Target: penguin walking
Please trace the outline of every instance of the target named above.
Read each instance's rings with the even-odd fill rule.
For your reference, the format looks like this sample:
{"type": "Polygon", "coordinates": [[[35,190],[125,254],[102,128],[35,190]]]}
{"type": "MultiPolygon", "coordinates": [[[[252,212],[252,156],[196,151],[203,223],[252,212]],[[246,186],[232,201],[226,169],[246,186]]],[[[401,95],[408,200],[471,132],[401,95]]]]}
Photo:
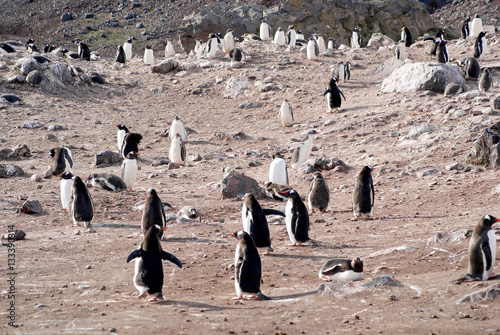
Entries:
{"type": "Polygon", "coordinates": [[[275,250],[271,246],[270,234],[266,215],[275,215],[286,216],[283,212],[271,209],[263,209],[253,194],[247,193],[243,199],[242,214],[243,230],[251,236],[257,248],[266,248],[266,254],[275,250]]]}
{"type": "Polygon", "coordinates": [[[123,144],[121,150],[122,155],[125,159],[129,153],[133,151],[138,153],[139,152],[138,145],[142,139],[142,135],[137,133],[126,133],[126,134],[123,140],[123,144]]]}
{"type": "Polygon", "coordinates": [[[138,168],[137,160],[138,152],[132,151],[128,153],[121,166],[121,179],[126,183],[127,188],[132,189],[135,182],[138,168]]]}
{"type": "Polygon", "coordinates": [[[233,48],[229,53],[229,58],[230,56],[232,63],[233,61],[237,62],[241,62],[243,59],[243,51],[239,48],[233,48]]]}
{"type": "Polygon", "coordinates": [[[259,28],[259,32],[260,38],[262,41],[267,41],[271,39],[270,34],[270,28],[266,19],[261,19],[261,23],[259,28]]]}
{"type": "Polygon", "coordinates": [[[143,60],[145,65],[153,65],[154,63],[154,55],[153,50],[151,45],[146,45],[145,51],[144,52],[144,56],[143,60]]]}
{"type": "Polygon", "coordinates": [[[123,49],[125,53],[126,61],[131,61],[132,59],[132,41],[135,39],[131,38],[128,38],[127,43],[126,41],[123,45],[123,49]]]}
{"type": "Polygon", "coordinates": [[[338,79],[337,77],[333,77],[330,81],[326,91],[324,93],[324,97],[325,95],[327,100],[328,106],[328,112],[332,112],[334,109],[339,112],[341,111],[340,107],[342,102],[341,95],[346,101],[345,97],[342,92],[337,86],[338,79]]]}
{"type": "Polygon", "coordinates": [[[284,191],[281,193],[289,197],[285,207],[285,220],[288,234],[291,242],[288,246],[300,246],[304,243],[310,240],[308,233],[310,223],[309,220],[309,215],[307,209],[300,196],[294,189],[288,191],[284,191]]]}
{"type": "Polygon", "coordinates": [[[62,210],[69,211],[69,206],[71,199],[72,194],[73,178],[74,177],[72,173],[68,171],[65,171],[65,172],[57,176],[61,177],[60,187],[60,191],[62,210]]]}
{"type": "Polygon", "coordinates": [[[176,53],[173,44],[172,45],[171,41],[167,40],[167,43],[165,49],[165,58],[169,58],[174,57],[176,53]]]}
{"type": "Polygon", "coordinates": [[[313,144],[314,135],[319,133],[315,130],[308,130],[305,134],[299,146],[294,149],[292,154],[291,167],[294,169],[298,169],[299,166],[309,159],[310,154],[312,150],[313,144]]]}
{"type": "Polygon", "coordinates": [[[285,99],[282,104],[278,113],[279,120],[283,127],[290,127],[293,125],[294,121],[293,111],[287,99],[285,99]]]}
{"type": "Polygon", "coordinates": [[[331,38],[328,38],[328,42],[327,47],[328,50],[332,50],[337,48],[337,44],[335,39],[333,37],[329,37],[331,38]]]}
{"type": "Polygon", "coordinates": [[[491,73],[490,74],[489,68],[484,68],[484,69],[479,80],[479,85],[478,83],[479,90],[483,93],[487,92],[492,86],[493,84],[493,79],[491,73]]]}
{"type": "Polygon", "coordinates": [[[286,42],[290,50],[296,46],[296,40],[297,34],[294,28],[294,25],[289,25],[286,32],[286,42]]]}
{"type": "Polygon", "coordinates": [[[53,158],[52,169],[52,174],[56,176],[59,175],[73,167],[72,154],[70,149],[66,147],[61,147],[59,148],[54,148],[49,151],[49,155],[53,158]]]}
{"type": "Polygon", "coordinates": [[[216,57],[216,53],[218,48],[218,38],[216,34],[211,34],[208,41],[207,42],[207,50],[206,48],[207,58],[208,58],[212,59],[216,57]]]}
{"type": "Polygon", "coordinates": [[[114,192],[120,192],[126,190],[127,186],[123,179],[115,175],[108,173],[92,173],[86,180],[94,187],[102,189],[107,191],[114,192]]]}
{"type": "Polygon", "coordinates": [[[128,128],[125,125],[121,124],[115,126],[118,128],[117,135],[117,140],[118,152],[122,153],[122,149],[124,142],[125,137],[129,132],[128,128]]]}
{"type": "Polygon", "coordinates": [[[406,27],[404,26],[401,30],[401,40],[404,41],[406,47],[410,47],[413,43],[413,39],[410,30],[406,27]]]}
{"type": "Polygon", "coordinates": [[[269,170],[269,178],[268,180],[272,183],[283,185],[288,185],[288,178],[287,167],[286,162],[283,157],[280,153],[273,154],[273,160],[270,165],[269,170]]]}
{"type": "Polygon", "coordinates": [[[265,181],[267,182],[263,183],[265,187],[265,192],[267,196],[276,200],[282,201],[286,201],[289,199],[284,194],[288,192],[288,191],[292,189],[287,185],[275,183],[270,181],[265,181]]]}
{"type": "Polygon", "coordinates": [[[262,279],[262,275],[261,260],[258,251],[252,238],[246,231],[241,231],[228,235],[233,236],[238,240],[235,252],[235,288],[237,295],[233,300],[240,300],[245,298],[249,299],[256,298],[263,300],[271,300],[270,298],[261,293],[260,286],[262,279]],[[249,294],[249,296],[245,297],[245,293],[249,294]]]}
{"type": "Polygon", "coordinates": [[[474,46],[474,58],[479,59],[481,59],[486,52],[487,50],[487,44],[486,35],[487,33],[485,31],[481,31],[478,35],[475,41],[474,46]]]}
{"type": "Polygon", "coordinates": [[[350,62],[339,61],[333,68],[332,71],[332,76],[336,78],[337,78],[336,85],[338,85],[342,84],[350,79],[350,62]]]}
{"type": "Polygon", "coordinates": [[[463,63],[464,65],[465,79],[468,80],[476,80],[478,79],[480,75],[481,69],[480,65],[476,58],[472,57],[469,57],[465,59],[463,63]]]}
{"type": "Polygon", "coordinates": [[[404,60],[406,59],[406,44],[404,40],[400,40],[397,44],[395,50],[395,55],[396,59],[405,61],[404,60]]]}
{"type": "Polygon", "coordinates": [[[307,59],[309,60],[316,61],[318,57],[319,53],[319,48],[316,40],[312,37],[308,40],[306,51],[307,59]]]}
{"type": "Polygon", "coordinates": [[[117,47],[117,52],[115,60],[116,63],[120,63],[124,64],[126,61],[126,57],[125,52],[122,46],[121,45],[117,47]]]}
{"type": "MultiPolygon", "coordinates": [[[[162,202],[155,189],[149,188],[146,193],[147,193],[147,197],[145,201],[144,208],[142,216],[141,224],[141,228],[144,236],[146,236],[147,231],[152,227],[156,225],[163,229],[166,225],[166,218],[165,214],[164,205],[162,202]]],[[[161,238],[163,234],[163,230],[161,230],[158,237],[161,238]]]]}
{"type": "Polygon", "coordinates": [[[466,39],[470,34],[470,18],[471,17],[467,16],[464,21],[461,28],[461,37],[462,39],[466,39]]]}
{"type": "Polygon", "coordinates": [[[281,27],[278,27],[277,31],[276,31],[274,39],[274,43],[277,45],[284,46],[285,44],[285,33],[281,27]]]}
{"type": "Polygon", "coordinates": [[[77,54],[78,52],[78,57],[88,61],[90,61],[90,57],[91,53],[89,48],[88,45],[82,42],[79,42],[78,45],[77,54]]]}
{"type": "Polygon", "coordinates": [[[234,30],[235,29],[227,29],[225,36],[224,34],[223,45],[223,51],[226,55],[227,54],[232,50],[235,48],[235,43],[233,34],[234,30]]]}
{"type": "Polygon", "coordinates": [[[361,41],[360,28],[357,27],[353,29],[351,40],[351,47],[352,49],[356,49],[361,48],[361,41]]]}
{"type": "Polygon", "coordinates": [[[318,274],[319,278],[325,281],[355,281],[362,280],[363,276],[363,261],[358,257],[351,260],[349,259],[337,258],[328,260],[321,268],[318,274]]]}
{"type": "Polygon", "coordinates": [[[186,141],[187,139],[187,132],[184,125],[183,121],[181,120],[179,116],[175,116],[170,128],[169,133],[169,139],[172,141],[178,133],[181,137],[182,141],[186,141]]]}
{"type": "Polygon", "coordinates": [[[162,293],[164,278],[162,260],[165,260],[173,264],[182,269],[182,263],[177,257],[163,250],[158,235],[163,229],[157,225],[153,225],[147,231],[138,249],[129,254],[127,258],[127,263],[136,258],[135,265],[134,284],[140,293],[138,298],[143,298],[150,295],[149,301],[165,300],[162,293]]]}
{"type": "Polygon", "coordinates": [[[328,186],[325,179],[320,172],[316,172],[312,175],[314,175],[314,179],[312,180],[307,198],[308,207],[313,214],[317,208],[320,212],[325,212],[329,202],[330,194],[328,186]]]}
{"type": "Polygon", "coordinates": [[[370,219],[373,211],[374,201],[374,189],[372,175],[371,176],[372,168],[369,166],[365,166],[360,172],[357,177],[354,188],[353,197],[353,211],[355,220],[359,219],[363,214],[367,214],[370,219]]]}
{"type": "Polygon", "coordinates": [[[327,49],[325,41],[322,34],[318,34],[316,40],[318,45],[319,53],[322,53],[327,51],[327,49]]]}
{"type": "Polygon", "coordinates": [[[77,226],[79,222],[83,222],[85,228],[90,228],[90,224],[93,218],[94,212],[94,208],[92,198],[86,186],[82,180],[78,175],[73,177],[72,193],[70,201],[70,215],[72,216],[75,226],[77,226]]]}
{"type": "Polygon", "coordinates": [[[446,43],[447,45],[447,41],[443,40],[441,40],[437,45],[437,55],[436,55],[438,63],[444,63],[446,64],[449,60],[449,58],[446,43]]]}
{"type": "Polygon", "coordinates": [[[181,138],[180,134],[177,133],[171,143],[169,154],[169,158],[171,162],[181,165],[185,164],[186,154],[186,148],[184,143],[181,138]]]}

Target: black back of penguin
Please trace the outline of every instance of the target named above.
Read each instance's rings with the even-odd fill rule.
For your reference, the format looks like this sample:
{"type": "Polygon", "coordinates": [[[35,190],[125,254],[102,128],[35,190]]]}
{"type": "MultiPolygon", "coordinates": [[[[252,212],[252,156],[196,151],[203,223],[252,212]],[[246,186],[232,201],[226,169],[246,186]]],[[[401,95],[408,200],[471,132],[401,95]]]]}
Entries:
{"type": "Polygon", "coordinates": [[[126,59],[125,52],[122,46],[120,44],[117,49],[117,53],[116,57],[115,62],[120,63],[125,63],[126,59]]]}
{"type": "Polygon", "coordinates": [[[355,185],[353,197],[353,201],[354,211],[363,214],[367,214],[371,212],[374,204],[374,190],[373,181],[371,173],[372,172],[372,168],[368,166],[365,166],[358,175],[355,185]]]}
{"type": "Polygon", "coordinates": [[[253,240],[247,232],[241,231],[233,234],[238,239],[237,253],[235,256],[236,261],[235,268],[235,277],[242,291],[249,293],[260,293],[260,286],[262,278],[262,272],[260,256],[253,240]]]}
{"type": "Polygon", "coordinates": [[[131,151],[138,152],[139,152],[138,145],[142,139],[142,135],[137,133],[127,133],[124,139],[124,143],[122,149],[122,153],[123,157],[127,157],[128,153],[133,152],[131,151]]]}
{"type": "Polygon", "coordinates": [[[491,272],[491,270],[494,265],[495,260],[493,256],[496,252],[496,250],[491,250],[491,245],[496,246],[496,242],[491,244],[489,233],[492,229],[492,225],[500,220],[490,215],[485,215],[476,226],[469,242],[469,248],[468,252],[469,258],[468,271],[468,275],[476,279],[485,280],[485,270],[491,272]]]}
{"type": "Polygon", "coordinates": [[[241,63],[243,56],[241,49],[237,48],[233,48],[229,53],[229,57],[233,60],[241,63]]]}
{"type": "Polygon", "coordinates": [[[250,211],[252,215],[253,221],[250,225],[250,229],[249,233],[255,243],[256,247],[260,248],[267,247],[271,246],[271,242],[267,219],[261,206],[253,194],[250,193],[245,196],[244,203],[248,211],[250,211]]]}
{"type": "MultiPolygon", "coordinates": [[[[145,205],[142,217],[141,227],[145,236],[150,227],[157,225],[163,228],[166,222],[163,204],[157,193],[155,189],[150,188],[147,192],[148,195],[145,202],[145,205]]],[[[163,230],[161,230],[159,238],[163,235],[163,230]]]]}
{"type": "Polygon", "coordinates": [[[343,98],[343,96],[342,92],[339,89],[336,83],[338,79],[334,76],[330,81],[327,89],[324,93],[325,96],[328,93],[330,93],[330,99],[329,103],[331,108],[337,108],[341,107],[342,100],[341,99],[341,94],[343,98]]]}
{"type": "Polygon", "coordinates": [[[89,47],[84,43],[80,42],[78,45],[78,56],[83,59],[86,60],[90,61],[90,55],[91,55],[89,47]]]}
{"type": "Polygon", "coordinates": [[[483,37],[485,37],[486,33],[485,31],[481,31],[477,37],[474,44],[474,58],[479,59],[484,50],[483,41],[483,37]]]}
{"type": "Polygon", "coordinates": [[[443,40],[441,40],[437,45],[437,61],[440,63],[447,63],[449,59],[447,50],[446,45],[447,42],[443,40]]]}
{"type": "Polygon", "coordinates": [[[54,148],[49,151],[49,155],[53,158],[52,170],[52,174],[56,176],[63,173],[67,169],[71,168],[73,165],[71,154],[70,150],[64,146],[59,148],[54,148]],[[68,162],[70,166],[66,166],[66,162],[68,162]]]}
{"type": "Polygon", "coordinates": [[[72,187],[72,206],[73,216],[76,221],[83,221],[90,222],[93,218],[94,211],[93,206],[92,199],[88,190],[86,186],[82,180],[79,176],[75,176],[74,181],[72,187]]]}
{"type": "Polygon", "coordinates": [[[310,224],[308,211],[299,194],[295,190],[291,190],[287,195],[292,203],[292,231],[297,242],[302,243],[306,242],[310,240],[308,233],[310,224]]]}

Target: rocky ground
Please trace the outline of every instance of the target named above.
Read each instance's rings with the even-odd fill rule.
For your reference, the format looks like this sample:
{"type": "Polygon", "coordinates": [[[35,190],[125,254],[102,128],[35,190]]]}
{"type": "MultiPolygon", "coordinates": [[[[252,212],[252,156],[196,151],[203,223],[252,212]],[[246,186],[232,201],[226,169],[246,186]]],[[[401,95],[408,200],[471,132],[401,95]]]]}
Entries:
{"type": "MultiPolygon", "coordinates": [[[[9,298],[6,285],[8,248],[1,246],[2,301],[15,301],[18,329],[7,326],[6,312],[3,308],[1,330],[7,333],[52,334],[56,332],[71,334],[113,332],[132,335],[140,329],[152,333],[205,334],[286,334],[375,333],[448,334],[499,333],[498,315],[500,311],[498,300],[456,303],[466,295],[499,282],[452,284],[453,280],[467,273],[467,239],[463,233],[453,242],[436,236],[473,228],[484,214],[499,215],[493,188],[500,182],[496,170],[464,163],[473,143],[483,129],[498,121],[498,111],[489,109],[490,99],[499,95],[498,72],[494,72],[496,85],[490,92],[469,100],[427,92],[405,93],[380,93],[382,78],[371,71],[394,54],[386,48],[336,51],[333,58],[325,57],[316,62],[307,61],[303,52],[289,53],[271,44],[242,45],[249,58],[242,68],[231,68],[228,58],[217,59],[189,71],[155,74],[137,58],[123,67],[113,67],[111,58],[92,63],[76,60],[71,63],[100,72],[108,82],[104,85],[69,86],[58,94],[50,94],[37,87],[6,83],[17,58],[1,58],[0,92],[21,95],[24,105],[1,105],[2,148],[13,148],[24,142],[31,150],[31,156],[2,162],[21,166],[26,175],[0,179],[0,229],[3,234],[11,225],[26,232],[26,239],[15,242],[16,298],[9,298]],[[284,223],[272,220],[270,227],[275,253],[262,257],[263,273],[262,292],[273,300],[234,302],[233,265],[236,240],[227,234],[242,229],[240,199],[221,199],[220,180],[232,169],[265,182],[273,150],[282,148],[288,161],[292,155],[287,146],[305,130],[313,128],[319,131],[312,157],[337,157],[353,168],[346,172],[322,171],[331,191],[331,201],[326,214],[312,213],[310,236],[316,243],[301,247],[289,247],[284,223]],[[73,225],[70,217],[60,209],[59,180],[55,177],[33,182],[31,174],[42,175],[50,163],[49,149],[63,144],[71,148],[75,165],[72,172],[83,177],[103,171],[119,174],[119,166],[97,169],[94,165],[97,152],[116,149],[116,124],[122,123],[144,136],[140,146],[142,166],[133,192],[111,193],[91,188],[95,209],[94,234],[73,225]],[[166,301],[152,303],[136,298],[132,278],[135,266],[124,261],[140,242],[140,213],[131,210],[150,187],[157,189],[161,198],[179,209],[187,205],[197,207],[203,215],[200,222],[170,222],[162,246],[183,261],[183,270],[164,263],[165,282],[163,291],[166,301]],[[198,154],[203,158],[172,170],[156,163],[168,156],[169,142],[162,134],[177,114],[192,131],[187,142],[188,156],[198,154]],[[365,165],[373,166],[376,189],[374,220],[353,221],[351,200],[355,175],[365,165]],[[358,256],[364,260],[365,278],[360,282],[322,286],[317,272],[328,258],[358,256]],[[327,114],[323,93],[329,80],[332,61],[349,60],[353,63],[352,79],[341,87],[346,98],[341,113],[327,114]],[[293,106],[296,124],[288,129],[280,126],[276,115],[284,98],[293,106]],[[228,82],[237,77],[249,80],[252,87],[235,98],[226,98],[228,82]],[[14,212],[24,198],[39,200],[44,213],[35,216],[14,212]],[[403,286],[363,287],[381,272],[393,275],[403,286]],[[412,138],[408,136],[413,127],[423,123],[434,125],[438,130],[412,138]],[[43,126],[35,129],[22,128],[23,123],[36,121],[43,126]],[[258,82],[272,83],[270,90],[263,93],[258,82]],[[243,108],[254,101],[262,105],[256,108],[243,108]],[[54,125],[62,125],[62,130],[48,130],[54,125]],[[231,137],[240,131],[248,137],[231,137]],[[228,138],[213,135],[227,133],[228,138]]],[[[309,188],[308,176],[289,170],[290,184],[303,196],[309,188]]],[[[449,43],[450,56],[459,60],[471,54],[472,43],[449,43]]],[[[480,65],[498,67],[498,34],[490,40],[491,49],[480,65]]],[[[418,44],[407,50],[412,61],[428,61],[427,45],[418,44]]],[[[284,210],[284,203],[269,199],[260,200],[264,207],[284,210]]]]}

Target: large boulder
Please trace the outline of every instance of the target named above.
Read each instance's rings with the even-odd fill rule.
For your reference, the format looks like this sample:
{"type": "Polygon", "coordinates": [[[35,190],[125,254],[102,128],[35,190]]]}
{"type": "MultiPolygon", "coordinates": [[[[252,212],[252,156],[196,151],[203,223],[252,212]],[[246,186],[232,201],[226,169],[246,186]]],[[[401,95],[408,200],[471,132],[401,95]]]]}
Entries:
{"type": "Polygon", "coordinates": [[[246,193],[252,193],[257,198],[262,198],[264,194],[264,190],[260,187],[258,182],[256,180],[245,175],[232,170],[227,174],[223,177],[221,184],[222,185],[221,190],[222,198],[238,198],[242,199],[246,193]]]}
{"type": "Polygon", "coordinates": [[[395,69],[389,76],[383,80],[381,87],[381,91],[385,93],[394,92],[412,92],[428,90],[433,92],[444,93],[445,87],[450,83],[456,83],[462,86],[466,85],[458,66],[449,64],[431,63],[407,63],[400,67],[395,69]]]}
{"type": "Polygon", "coordinates": [[[378,48],[386,46],[389,46],[395,43],[393,39],[380,33],[373,33],[370,39],[367,44],[368,47],[378,48]]]}
{"type": "Polygon", "coordinates": [[[466,159],[466,164],[481,165],[487,165],[491,163],[495,169],[500,167],[500,162],[499,158],[498,145],[500,138],[500,129],[499,125],[494,125],[489,128],[484,130],[480,137],[474,142],[471,150],[469,154],[466,159]]]}

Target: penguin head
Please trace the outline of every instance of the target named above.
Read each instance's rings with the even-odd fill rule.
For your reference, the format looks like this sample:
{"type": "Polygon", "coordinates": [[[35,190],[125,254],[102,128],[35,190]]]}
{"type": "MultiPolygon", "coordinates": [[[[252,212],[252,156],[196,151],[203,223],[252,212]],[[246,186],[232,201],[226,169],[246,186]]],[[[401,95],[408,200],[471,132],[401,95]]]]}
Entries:
{"type": "Polygon", "coordinates": [[[123,48],[120,44],[117,48],[118,51],[122,51],[123,49],[123,48]]]}
{"type": "Polygon", "coordinates": [[[234,29],[228,28],[226,31],[226,33],[230,33],[234,32],[234,29]]]}
{"type": "Polygon", "coordinates": [[[115,126],[118,127],[119,130],[126,130],[124,131],[128,132],[128,128],[124,125],[122,124],[117,125],[115,126]]]}
{"type": "Polygon", "coordinates": [[[364,166],[360,173],[360,174],[364,175],[371,174],[372,170],[373,170],[373,168],[369,166],[364,166]]]}
{"type": "Polygon", "coordinates": [[[145,49],[152,49],[152,47],[153,46],[149,45],[144,46],[147,48],[145,49]]]}
{"type": "Polygon", "coordinates": [[[363,272],[363,261],[358,257],[351,261],[351,266],[354,270],[354,272],[363,272]]]}
{"type": "Polygon", "coordinates": [[[324,179],[321,173],[322,172],[317,171],[313,173],[315,179],[324,179]]]}
{"type": "Polygon", "coordinates": [[[132,43],[133,39],[134,38],[128,38],[127,41],[127,43],[132,43]]]}
{"type": "Polygon", "coordinates": [[[57,176],[60,177],[63,179],[72,179],[73,177],[72,173],[69,171],[65,171],[65,172],[57,176]]]}
{"type": "Polygon", "coordinates": [[[55,156],[55,152],[57,148],[54,148],[50,150],[49,153],[50,157],[54,157],[55,156]]]}
{"type": "Polygon", "coordinates": [[[75,188],[80,187],[83,185],[84,187],[85,185],[82,180],[79,176],[74,176],[73,179],[73,184],[75,188]]]}
{"type": "Polygon", "coordinates": [[[36,41],[31,38],[29,38],[26,43],[26,45],[33,44],[31,43],[36,43],[36,41]]]}
{"type": "Polygon", "coordinates": [[[156,190],[153,188],[149,188],[146,192],[148,196],[156,197],[158,196],[156,190]]]}
{"type": "Polygon", "coordinates": [[[482,221],[483,225],[487,225],[491,226],[494,223],[500,221],[500,219],[498,219],[490,215],[485,215],[482,219],[482,221]]]}
{"type": "Polygon", "coordinates": [[[129,159],[136,159],[139,154],[140,153],[132,151],[128,153],[126,158],[129,159]]]}
{"type": "Polygon", "coordinates": [[[178,120],[176,121],[180,120],[180,117],[176,115],[174,118],[174,120],[178,120]]]}
{"type": "Polygon", "coordinates": [[[282,31],[282,28],[280,27],[279,26],[277,30],[279,31],[282,31]]]}
{"type": "Polygon", "coordinates": [[[94,173],[94,174],[89,175],[86,179],[87,181],[91,181],[95,178],[97,174],[94,173]]]}

